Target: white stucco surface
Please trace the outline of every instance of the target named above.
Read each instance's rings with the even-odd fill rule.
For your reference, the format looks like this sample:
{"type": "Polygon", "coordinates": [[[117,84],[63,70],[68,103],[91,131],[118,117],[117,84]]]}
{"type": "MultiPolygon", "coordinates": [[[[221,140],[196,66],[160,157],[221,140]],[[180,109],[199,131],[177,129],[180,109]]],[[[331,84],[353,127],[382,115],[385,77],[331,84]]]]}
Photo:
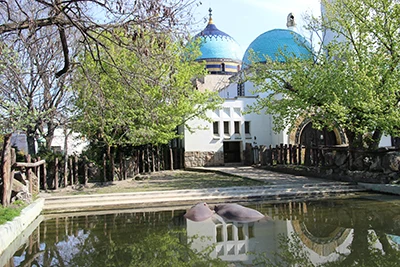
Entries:
{"type": "Polygon", "coordinates": [[[212,121],[210,122],[203,120],[196,119],[189,122],[193,132],[185,130],[185,151],[198,151],[202,152],[211,151],[222,151],[224,142],[234,141],[238,141],[242,142],[242,149],[244,149],[246,143],[250,143],[254,146],[266,145],[264,146],[275,145],[282,143],[287,143],[287,136],[282,133],[277,134],[272,131],[272,116],[264,113],[257,114],[253,113],[245,114],[248,105],[252,104],[256,101],[256,97],[237,97],[239,98],[226,99],[220,110],[209,111],[207,115],[212,121]],[[218,134],[214,134],[213,127],[213,123],[218,121],[218,134]],[[224,132],[224,122],[228,123],[229,127],[229,135],[224,132]],[[245,133],[245,122],[250,123],[249,133],[245,133]],[[235,122],[240,124],[239,133],[235,133],[235,122]]]}

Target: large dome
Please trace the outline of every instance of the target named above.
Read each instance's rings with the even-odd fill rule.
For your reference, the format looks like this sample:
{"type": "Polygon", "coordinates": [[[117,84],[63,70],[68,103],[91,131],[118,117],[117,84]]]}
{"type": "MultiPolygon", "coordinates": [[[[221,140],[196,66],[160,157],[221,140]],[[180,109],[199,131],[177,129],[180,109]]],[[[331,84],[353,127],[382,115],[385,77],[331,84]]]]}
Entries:
{"type": "Polygon", "coordinates": [[[239,71],[241,64],[241,59],[243,54],[239,44],[229,35],[218,29],[213,22],[210,9],[210,18],[208,24],[203,31],[197,34],[194,38],[196,39],[201,38],[200,50],[202,54],[196,60],[206,62],[206,68],[210,74],[216,74],[231,75],[236,73],[239,71]]]}
{"type": "Polygon", "coordinates": [[[202,55],[197,60],[212,59],[228,59],[240,62],[243,54],[239,45],[232,37],[224,32],[219,30],[211,19],[205,29],[195,36],[195,38],[202,38],[202,43],[200,48],[202,55]]]}
{"type": "Polygon", "coordinates": [[[285,29],[275,29],[266,32],[257,37],[249,46],[246,51],[243,58],[243,65],[249,65],[252,61],[259,62],[264,62],[266,57],[268,57],[273,60],[283,62],[285,61],[283,56],[279,54],[279,50],[283,52],[287,55],[289,55],[301,58],[309,58],[312,56],[310,43],[301,35],[291,30],[285,29]],[[250,51],[253,51],[253,55],[250,51]]]}

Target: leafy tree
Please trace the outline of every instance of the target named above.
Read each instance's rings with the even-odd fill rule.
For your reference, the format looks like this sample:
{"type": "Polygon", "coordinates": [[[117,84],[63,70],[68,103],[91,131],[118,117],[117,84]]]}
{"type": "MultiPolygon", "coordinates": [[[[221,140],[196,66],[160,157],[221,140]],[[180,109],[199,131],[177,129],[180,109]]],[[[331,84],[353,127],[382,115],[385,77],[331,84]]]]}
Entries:
{"type": "Polygon", "coordinates": [[[74,88],[77,92],[76,100],[77,112],[74,124],[75,129],[90,140],[104,146],[110,154],[109,149],[125,146],[137,146],[147,144],[165,144],[178,136],[177,127],[194,117],[206,118],[205,112],[210,109],[214,109],[221,103],[219,97],[213,92],[202,93],[196,90],[193,79],[204,74],[204,66],[194,61],[199,52],[197,44],[186,46],[184,41],[177,39],[168,33],[161,33],[150,30],[140,31],[141,38],[131,40],[125,35],[127,31],[120,29],[119,34],[122,41],[130,44],[129,49],[122,49],[111,41],[105,39],[100,41],[106,44],[107,49],[101,50],[102,61],[98,61],[89,54],[84,54],[80,71],[76,75],[74,88]]]}
{"type": "Polygon", "coordinates": [[[322,49],[311,51],[315,54],[310,58],[296,58],[283,49],[280,53],[285,59],[285,63],[275,62],[266,57],[266,64],[253,64],[249,79],[259,86],[257,92],[268,92],[268,97],[260,98],[250,110],[258,112],[265,108],[267,113],[274,114],[275,124],[275,130],[283,130],[288,126],[293,126],[298,119],[308,117],[312,120],[314,126],[321,128],[326,127],[331,128],[338,124],[344,129],[351,147],[374,149],[378,146],[382,134],[399,135],[400,115],[399,103],[400,99],[399,84],[399,56],[400,34],[398,26],[400,22],[400,7],[396,0],[341,0],[329,1],[323,0],[326,12],[323,18],[308,18],[308,29],[320,37],[320,45],[324,38],[324,33],[332,33],[333,38],[331,42],[323,44],[322,49]]]}

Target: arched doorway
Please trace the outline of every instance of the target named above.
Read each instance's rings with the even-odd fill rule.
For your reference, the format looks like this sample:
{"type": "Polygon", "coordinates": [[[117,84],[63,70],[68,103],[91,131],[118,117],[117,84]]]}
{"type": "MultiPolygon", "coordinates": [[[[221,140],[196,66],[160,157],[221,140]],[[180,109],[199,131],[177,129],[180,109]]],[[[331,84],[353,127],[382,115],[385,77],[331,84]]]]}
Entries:
{"type": "Polygon", "coordinates": [[[298,143],[300,144],[308,147],[324,145],[325,146],[329,146],[338,145],[337,138],[337,137],[334,131],[330,131],[325,127],[321,130],[320,130],[313,128],[313,126],[312,122],[308,122],[303,128],[300,135],[299,141],[298,143]]]}

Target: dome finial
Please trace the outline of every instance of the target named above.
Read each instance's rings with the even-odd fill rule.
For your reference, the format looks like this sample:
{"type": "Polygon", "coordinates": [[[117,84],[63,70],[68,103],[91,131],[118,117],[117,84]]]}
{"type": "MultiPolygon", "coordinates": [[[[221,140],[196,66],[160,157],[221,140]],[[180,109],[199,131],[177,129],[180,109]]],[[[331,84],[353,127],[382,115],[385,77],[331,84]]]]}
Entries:
{"type": "Polygon", "coordinates": [[[212,15],[212,11],[211,6],[208,11],[209,11],[209,23],[207,24],[213,24],[212,15]]]}

